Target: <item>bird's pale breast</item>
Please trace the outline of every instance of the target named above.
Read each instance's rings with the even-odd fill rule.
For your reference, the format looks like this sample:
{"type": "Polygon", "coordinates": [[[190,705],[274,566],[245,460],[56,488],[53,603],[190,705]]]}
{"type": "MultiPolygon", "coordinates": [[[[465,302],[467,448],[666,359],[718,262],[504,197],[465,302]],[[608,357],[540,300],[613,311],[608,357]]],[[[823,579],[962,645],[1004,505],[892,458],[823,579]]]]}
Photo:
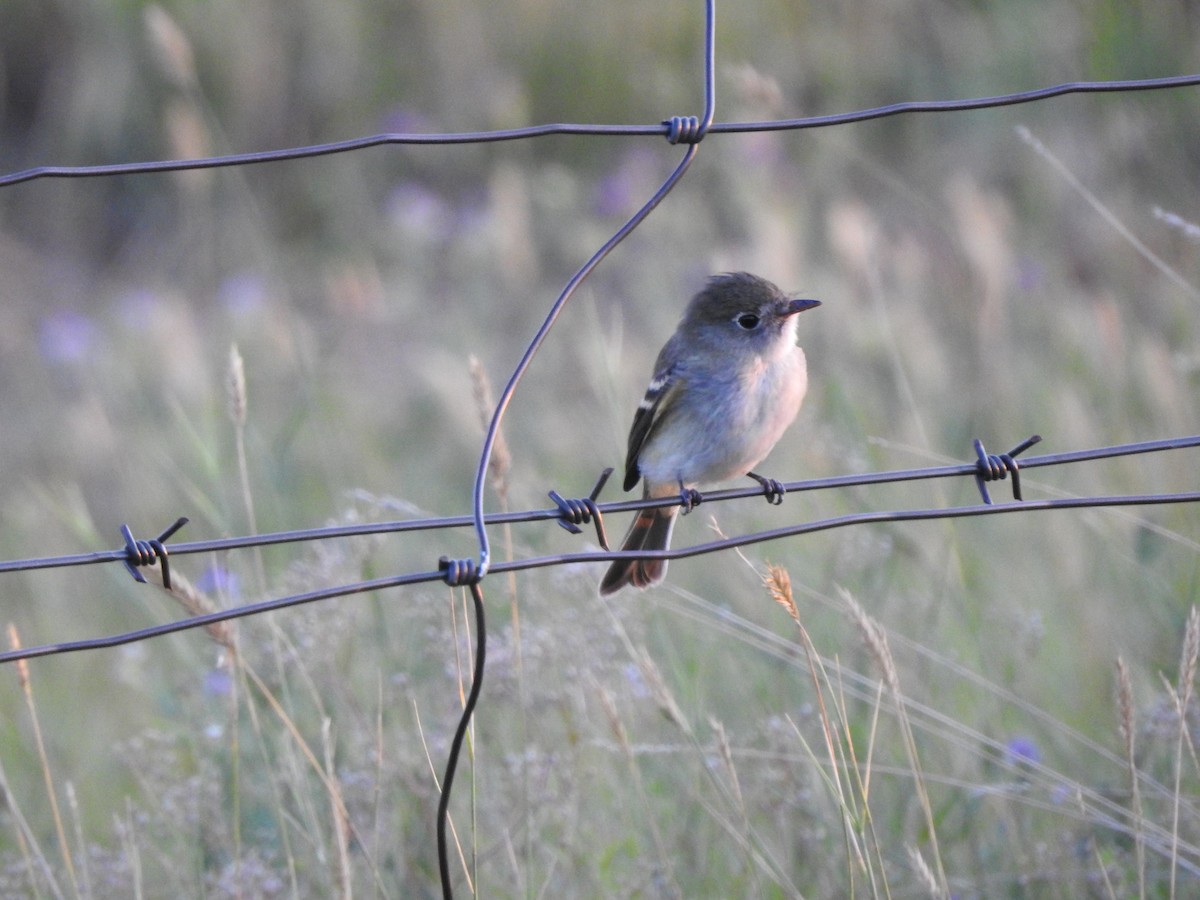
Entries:
{"type": "Polygon", "coordinates": [[[697,395],[692,403],[680,404],[679,414],[693,419],[689,427],[667,427],[641,452],[639,469],[649,483],[674,486],[680,482],[689,486],[741,477],[765,458],[798,414],[807,386],[805,356],[798,346],[774,360],[743,369],[740,375],[730,372],[688,373],[686,390],[697,395]],[[690,435],[690,444],[683,445],[669,439],[673,436],[690,435]]]}

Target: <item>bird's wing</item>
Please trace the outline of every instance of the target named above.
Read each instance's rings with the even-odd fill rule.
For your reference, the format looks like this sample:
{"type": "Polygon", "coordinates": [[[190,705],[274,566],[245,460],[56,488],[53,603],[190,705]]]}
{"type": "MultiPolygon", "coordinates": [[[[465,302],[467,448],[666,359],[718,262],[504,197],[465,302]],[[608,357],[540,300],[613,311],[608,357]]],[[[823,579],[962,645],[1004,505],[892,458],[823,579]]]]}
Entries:
{"type": "Polygon", "coordinates": [[[628,491],[636,485],[640,477],[639,464],[640,452],[652,432],[661,421],[664,413],[671,408],[674,397],[681,388],[683,382],[677,364],[661,365],[663,356],[667,355],[664,347],[664,353],[660,355],[660,362],[635,413],[629,436],[624,485],[624,490],[628,491]]]}

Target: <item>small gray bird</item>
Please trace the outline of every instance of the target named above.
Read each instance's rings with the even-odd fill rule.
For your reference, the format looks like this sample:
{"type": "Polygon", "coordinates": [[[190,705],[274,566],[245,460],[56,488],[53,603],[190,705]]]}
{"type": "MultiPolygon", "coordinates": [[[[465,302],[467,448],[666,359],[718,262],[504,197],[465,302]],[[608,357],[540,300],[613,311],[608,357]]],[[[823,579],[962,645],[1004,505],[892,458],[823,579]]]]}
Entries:
{"type": "MultiPolygon", "coordinates": [[[[715,275],[691,301],[676,330],[659,353],[651,381],[636,412],[629,436],[624,488],[627,492],[644,478],[644,498],[683,497],[685,511],[700,499],[695,485],[748,475],[762,484],[769,499],[779,502],[779,484],[750,471],[767,455],[797,415],[807,388],[806,359],[796,341],[796,314],[820,305],[818,300],[790,298],[772,283],[746,272],[715,275]]],[[[623,542],[622,551],[667,549],[679,505],[639,511],[623,542]]],[[[614,560],[599,587],[606,596],[629,584],[641,589],[658,583],[665,577],[667,561],[648,560],[614,560]]]]}

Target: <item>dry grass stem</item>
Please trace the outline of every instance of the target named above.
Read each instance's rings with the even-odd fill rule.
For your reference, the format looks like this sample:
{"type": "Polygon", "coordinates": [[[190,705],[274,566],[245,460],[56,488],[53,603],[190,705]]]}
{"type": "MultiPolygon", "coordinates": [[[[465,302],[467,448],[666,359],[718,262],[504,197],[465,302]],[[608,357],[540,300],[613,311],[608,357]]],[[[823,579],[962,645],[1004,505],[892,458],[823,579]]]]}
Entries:
{"type": "MultiPolygon", "coordinates": [[[[876,854],[880,852],[869,807],[870,762],[878,720],[879,706],[877,695],[869,740],[867,769],[865,776],[856,755],[851,722],[842,692],[836,690],[807,630],[800,621],[789,574],[785,568],[771,564],[763,581],[773,599],[787,610],[797,625],[814,691],[828,764],[823,767],[795,722],[788,718],[793,730],[821,774],[822,779],[835,799],[839,811],[846,852],[849,883],[854,883],[857,871],[865,872],[875,894],[879,892],[882,867],[878,871],[865,850],[860,833],[870,833],[876,854]]],[[[882,886],[886,891],[886,879],[882,886]]]]}
{"type": "MultiPolygon", "coordinates": [[[[417,703],[414,697],[412,701],[414,718],[418,734],[436,791],[440,794],[442,790],[441,780],[431,754],[421,720],[417,703]]],[[[452,813],[447,811],[446,819],[460,862],[464,876],[467,880],[467,886],[470,894],[475,895],[474,883],[462,844],[457,833],[452,813]]]]}
{"type": "MultiPolygon", "coordinates": [[[[18,680],[25,699],[45,788],[50,808],[62,861],[74,894],[79,896],[79,886],[59,805],[32,688],[27,660],[19,660],[17,664],[18,680]]],[[[10,648],[16,650],[22,648],[16,625],[10,623],[7,630],[10,648]]]]}
{"type": "MultiPolygon", "coordinates": [[[[730,549],[748,568],[761,578],[765,577],[759,568],[750,558],[746,553],[744,547],[734,547],[730,549]]],[[[718,540],[726,540],[729,536],[721,527],[715,514],[709,516],[708,526],[714,532],[718,540]]]]}
{"type": "Polygon", "coordinates": [[[632,760],[633,754],[627,731],[618,713],[615,702],[610,692],[597,683],[596,688],[598,697],[603,711],[616,740],[625,755],[632,760]]]}
{"type": "Polygon", "coordinates": [[[340,896],[347,898],[352,897],[352,872],[349,858],[350,840],[350,829],[347,813],[334,762],[334,741],[332,731],[332,720],[326,717],[321,724],[321,735],[324,752],[325,772],[329,784],[335,786],[336,794],[330,793],[331,816],[333,823],[333,836],[335,841],[337,864],[335,879],[340,888],[340,896]]]}
{"type": "Polygon", "coordinates": [[[907,710],[907,703],[901,689],[897,666],[888,644],[886,632],[873,618],[869,616],[849,591],[839,588],[839,593],[859,630],[865,645],[883,671],[884,677],[892,696],[916,790],[916,794],[924,816],[938,889],[938,896],[950,896],[938,842],[935,819],[914,736],[907,710]]]}
{"type": "Polygon", "coordinates": [[[853,621],[858,629],[864,644],[883,672],[885,680],[890,690],[899,698],[900,686],[898,672],[883,630],[875,620],[869,616],[849,591],[839,588],[839,595],[845,603],[853,621]]]}
{"type": "Polygon", "coordinates": [[[906,847],[907,854],[920,883],[925,887],[931,897],[942,897],[943,893],[934,874],[918,848],[910,845],[906,847]]]}
{"type": "Polygon", "coordinates": [[[745,817],[746,809],[740,783],[734,763],[732,751],[723,723],[715,718],[710,718],[709,723],[714,732],[720,758],[728,776],[739,812],[745,817]]]}
{"type": "Polygon", "coordinates": [[[1186,745],[1195,763],[1195,752],[1188,726],[1188,717],[1197,665],[1197,659],[1200,655],[1200,611],[1193,605],[1187,620],[1179,670],[1179,681],[1172,693],[1178,719],[1178,727],[1175,753],[1171,837],[1170,896],[1174,898],[1176,894],[1180,840],[1180,811],[1183,753],[1186,745]]]}
{"type": "MultiPolygon", "coordinates": [[[[167,591],[180,605],[189,616],[196,617],[219,611],[220,607],[206,594],[195,587],[187,578],[177,571],[171,571],[171,588],[167,591]]],[[[212,640],[229,650],[231,654],[236,653],[235,640],[235,623],[231,621],[211,622],[204,626],[204,630],[212,640]]]]}
{"type": "Polygon", "coordinates": [[[682,729],[686,734],[691,735],[692,731],[690,724],[675,700],[673,695],[667,686],[656,664],[645,647],[638,647],[635,658],[653,698],[664,716],[670,721],[682,729]]]}
{"type": "Polygon", "coordinates": [[[1146,897],[1145,870],[1145,850],[1143,840],[1143,809],[1135,750],[1135,716],[1132,685],[1128,670],[1123,658],[1117,656],[1119,728],[1129,775],[1132,816],[1131,828],[1134,844],[1138,884],[1138,897],[1146,897]]]}
{"type": "MultiPolygon", "coordinates": [[[[490,380],[480,360],[472,354],[468,359],[468,367],[475,401],[482,429],[486,433],[490,426],[495,407],[495,402],[490,380]]],[[[508,476],[512,466],[512,458],[502,429],[497,432],[488,466],[497,495],[505,500],[508,496],[509,488],[508,476]]]]}
{"type": "Polygon", "coordinates": [[[93,897],[94,893],[89,863],[87,843],[84,833],[81,812],[75,787],[73,782],[68,780],[65,784],[65,791],[67,799],[67,804],[70,811],[74,837],[80,866],[80,875],[84,897],[93,897]]]}
{"type": "Polygon", "coordinates": [[[114,813],[114,823],[122,845],[122,851],[130,871],[132,879],[131,895],[139,900],[145,896],[142,880],[141,850],[137,837],[136,824],[138,820],[138,812],[135,808],[131,797],[126,797],[124,819],[114,813]]]}
{"type": "MultiPolygon", "coordinates": [[[[230,350],[227,384],[230,404],[229,413],[234,426],[235,447],[243,505],[246,513],[249,534],[258,534],[255,506],[251,489],[248,458],[246,453],[245,432],[247,419],[248,401],[244,362],[235,342],[230,350]]],[[[258,589],[261,594],[266,594],[266,574],[261,547],[255,547],[252,552],[258,589]]]]}
{"type": "Polygon", "coordinates": [[[1034,135],[1028,127],[1021,125],[1016,128],[1017,135],[1053,168],[1085,202],[1147,261],[1192,298],[1200,300],[1200,290],[1188,282],[1183,276],[1157,255],[1122,222],[1095,194],[1088,190],[1069,168],[1034,135]]]}
{"type": "Polygon", "coordinates": [[[64,896],[41,846],[24,812],[8,778],[6,771],[0,758],[0,799],[3,803],[6,817],[11,820],[22,865],[24,871],[28,873],[35,890],[37,886],[34,873],[41,872],[56,897],[64,896]]]}
{"type": "Polygon", "coordinates": [[[359,853],[363,854],[376,874],[377,882],[379,871],[371,857],[369,846],[354,824],[346,807],[344,797],[337,781],[319,760],[296,723],[270,688],[254,670],[243,662],[239,667],[273,711],[286,732],[292,739],[293,745],[300,753],[307,767],[321,782],[327,798],[349,832],[359,853]]]}
{"type": "MultiPolygon", "coordinates": [[[[882,865],[878,870],[865,850],[859,833],[864,829],[873,836],[874,828],[868,803],[869,770],[863,774],[855,757],[851,719],[846,708],[844,697],[837,691],[804,625],[799,626],[815,694],[828,764],[822,765],[795,721],[788,717],[789,724],[814,764],[824,783],[836,802],[846,854],[847,884],[855,884],[857,871],[865,872],[871,884],[873,895],[878,895],[879,879],[884,878],[882,887],[886,888],[882,865]]],[[[877,695],[872,728],[871,746],[879,712],[879,699],[877,695]]],[[[881,852],[878,842],[873,840],[876,856],[881,852]]]]}
{"type": "Polygon", "coordinates": [[[636,754],[626,728],[620,716],[615,700],[610,692],[597,682],[594,682],[598,698],[605,716],[626,761],[641,807],[640,820],[648,825],[652,840],[658,855],[658,864],[665,879],[675,891],[673,867],[670,854],[667,849],[657,818],[653,813],[636,754]]]}

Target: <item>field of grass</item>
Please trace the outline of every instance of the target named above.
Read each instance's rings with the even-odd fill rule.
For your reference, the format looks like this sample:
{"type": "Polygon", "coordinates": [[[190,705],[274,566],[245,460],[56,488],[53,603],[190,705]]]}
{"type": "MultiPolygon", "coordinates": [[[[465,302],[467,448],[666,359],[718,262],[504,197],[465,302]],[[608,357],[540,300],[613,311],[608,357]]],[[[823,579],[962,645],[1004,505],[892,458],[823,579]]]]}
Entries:
{"type": "MultiPolygon", "coordinates": [[[[599,564],[487,578],[488,662],[484,691],[452,802],[455,892],[492,897],[1157,897],[1194,895],[1200,885],[1200,770],[1196,750],[1200,510],[1183,505],[852,527],[674,563],[663,587],[598,599],[599,564]]],[[[666,177],[683,152],[660,139],[557,137],[485,146],[391,148],[241,169],[20,184],[0,194],[0,560],[118,547],[121,522],[145,539],[187,514],[180,540],[468,511],[482,431],[470,360],[498,389],[566,280],[666,177]]],[[[972,460],[975,436],[996,454],[1039,432],[1046,453],[1197,433],[1200,372],[1200,91],[1069,97],[1018,108],[895,119],[828,130],[709,137],[680,187],[580,288],[524,380],[504,424],[511,463],[487,507],[544,508],[548,489],[581,496],[604,467],[622,464],[626,430],[658,348],[707,273],[745,268],[825,304],[800,323],[812,382],[803,413],[761,470],[786,480],[972,460]]],[[[473,625],[464,593],[433,585],[344,598],[142,643],[0,667],[0,897],[430,897],[439,894],[434,824],[439,781],[469,675],[473,625]]],[[[649,123],[699,111],[702,3],[565,4],[548,0],[45,4],[16,0],[0,16],[0,171],[274,149],[388,131],[467,131],[560,121],[649,123]]],[[[1188,4],[1122,2],[814,4],[756,1],[718,7],[718,121],[824,114],[906,100],[979,96],[1072,81],[1200,72],[1200,18],[1188,4]]],[[[5,641],[33,645],[127,631],[187,614],[406,571],[476,552],[466,529],[175,558],[176,592],[134,583],[119,565],[0,575],[5,641]]],[[[859,511],[976,503],[975,485],[965,479],[791,495],[778,509],[758,500],[702,506],[676,528],[676,545],[859,511]]],[[[1026,498],[1195,490],[1193,450],[1026,472],[1026,498]]],[[[594,539],[541,522],[491,534],[499,558],[594,548],[594,539]]]]}

